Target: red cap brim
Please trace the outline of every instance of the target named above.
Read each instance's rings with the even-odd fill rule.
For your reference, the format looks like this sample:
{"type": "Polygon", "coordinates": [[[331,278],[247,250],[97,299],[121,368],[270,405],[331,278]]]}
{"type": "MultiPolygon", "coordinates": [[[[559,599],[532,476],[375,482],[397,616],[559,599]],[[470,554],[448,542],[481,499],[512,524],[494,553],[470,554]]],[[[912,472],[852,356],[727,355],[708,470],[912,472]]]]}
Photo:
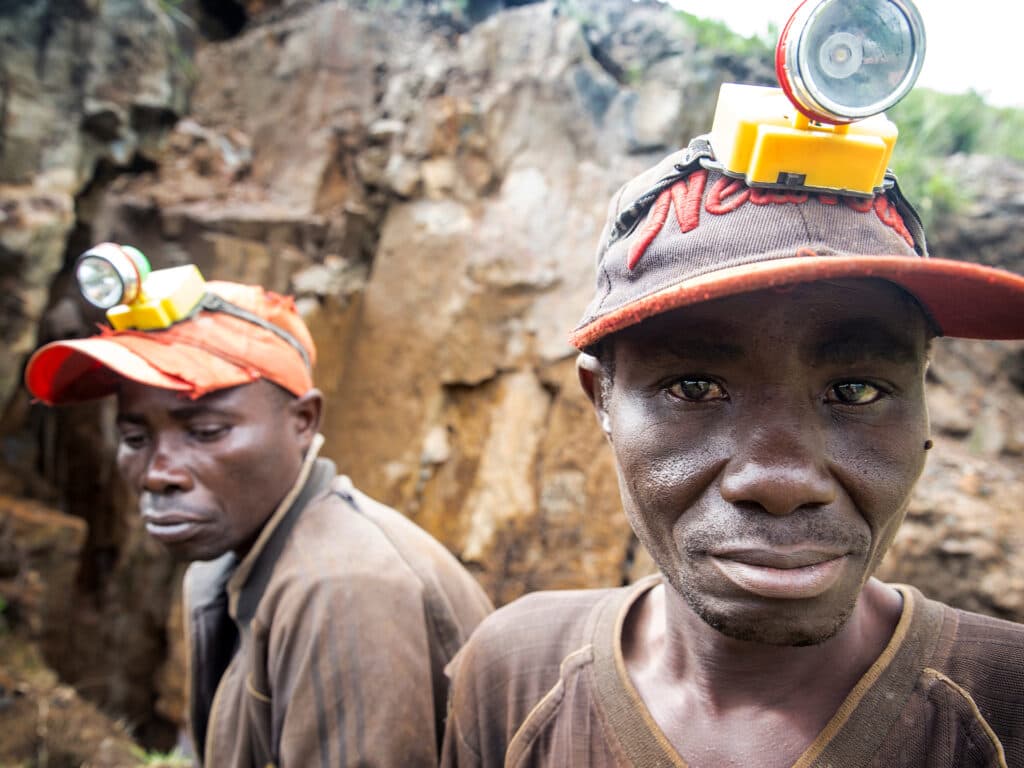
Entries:
{"type": "Polygon", "coordinates": [[[597,318],[573,332],[569,340],[577,349],[584,349],[606,336],[657,314],[704,301],[771,288],[824,280],[848,278],[873,278],[884,279],[901,286],[916,297],[944,335],[965,338],[988,339],[1024,339],[1024,277],[999,269],[955,260],[898,256],[846,256],[840,257],[800,256],[747,264],[720,270],[683,281],[640,298],[597,318]]]}

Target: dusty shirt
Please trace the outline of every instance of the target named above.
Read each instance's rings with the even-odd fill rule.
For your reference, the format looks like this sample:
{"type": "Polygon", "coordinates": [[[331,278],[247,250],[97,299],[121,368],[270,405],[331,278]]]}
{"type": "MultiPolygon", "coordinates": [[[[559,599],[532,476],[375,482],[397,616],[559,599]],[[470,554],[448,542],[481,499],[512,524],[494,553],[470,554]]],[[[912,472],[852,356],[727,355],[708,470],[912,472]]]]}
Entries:
{"type": "MultiPolygon", "coordinates": [[[[536,593],[503,608],[486,620],[449,668],[453,684],[442,766],[549,766],[586,768],[686,766],[653,720],[625,671],[619,640],[625,615],[636,599],[659,582],[655,577],[623,589],[536,593]]],[[[1024,766],[1024,626],[956,610],[927,599],[911,587],[899,587],[904,599],[902,616],[888,646],[794,766],[832,768],[924,766],[931,768],[972,768],[980,766],[1024,766]]]]}
{"type": "Polygon", "coordinates": [[[310,463],[295,490],[273,517],[241,564],[231,555],[191,566],[186,578],[186,623],[190,637],[191,721],[195,741],[205,765],[211,768],[257,767],[316,768],[323,766],[436,766],[447,693],[444,667],[491,607],[480,587],[443,546],[398,513],[360,494],[323,459],[310,463]]]}

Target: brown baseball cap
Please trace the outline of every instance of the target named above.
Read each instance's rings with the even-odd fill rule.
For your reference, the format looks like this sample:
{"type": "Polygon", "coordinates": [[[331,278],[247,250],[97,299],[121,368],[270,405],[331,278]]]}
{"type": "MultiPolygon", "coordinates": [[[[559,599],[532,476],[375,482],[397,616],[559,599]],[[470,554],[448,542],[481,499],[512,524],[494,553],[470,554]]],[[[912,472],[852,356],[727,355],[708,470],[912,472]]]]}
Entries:
{"type": "Polygon", "coordinates": [[[868,277],[889,280],[914,295],[941,334],[967,338],[1002,339],[1024,338],[1024,277],[1007,271],[956,260],[929,257],[920,220],[891,177],[888,190],[870,198],[752,187],[719,171],[706,138],[697,138],[686,149],[669,156],[622,187],[612,201],[597,253],[597,283],[595,295],[569,341],[583,351],[606,336],[657,314],[696,303],[752,291],[830,279],[868,277]]]}
{"type": "Polygon", "coordinates": [[[81,402],[113,394],[124,379],[155,387],[178,391],[190,398],[265,378],[299,397],[313,388],[312,367],[317,356],[314,343],[290,296],[282,296],[258,286],[219,281],[206,283],[207,292],[196,314],[163,330],[147,331],[103,329],[99,335],[85,339],[53,342],[39,349],[31,358],[25,372],[25,384],[33,396],[50,406],[81,402]]]}

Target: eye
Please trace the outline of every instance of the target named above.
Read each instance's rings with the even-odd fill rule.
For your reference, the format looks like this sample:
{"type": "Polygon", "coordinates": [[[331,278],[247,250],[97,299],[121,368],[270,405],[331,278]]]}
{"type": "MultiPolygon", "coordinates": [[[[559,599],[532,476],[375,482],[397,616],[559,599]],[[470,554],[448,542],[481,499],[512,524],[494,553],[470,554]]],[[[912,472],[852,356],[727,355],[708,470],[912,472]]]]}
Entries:
{"type": "Polygon", "coordinates": [[[143,431],[131,431],[121,431],[120,436],[120,444],[131,450],[140,450],[146,445],[148,438],[147,434],[143,431]]]}
{"type": "Polygon", "coordinates": [[[873,403],[885,394],[880,388],[866,382],[858,381],[836,383],[830,387],[826,396],[826,401],[850,405],[865,405],[873,403]]]}
{"type": "Polygon", "coordinates": [[[189,436],[201,442],[213,442],[225,436],[231,428],[227,425],[221,424],[198,424],[189,426],[189,436]]]}
{"type": "Polygon", "coordinates": [[[702,402],[728,399],[728,395],[720,384],[711,380],[699,379],[682,379],[674,382],[667,388],[668,394],[678,399],[690,402],[702,402]]]}

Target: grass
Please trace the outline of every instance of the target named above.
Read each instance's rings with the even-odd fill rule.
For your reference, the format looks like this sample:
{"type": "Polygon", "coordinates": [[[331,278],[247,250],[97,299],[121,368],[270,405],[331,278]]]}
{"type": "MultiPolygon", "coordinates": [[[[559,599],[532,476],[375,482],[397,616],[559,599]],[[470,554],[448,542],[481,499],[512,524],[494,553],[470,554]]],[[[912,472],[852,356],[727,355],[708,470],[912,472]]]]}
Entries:
{"type": "Polygon", "coordinates": [[[140,761],[139,765],[151,768],[193,768],[193,761],[176,749],[169,752],[147,751],[139,749],[137,756],[140,761]]]}

